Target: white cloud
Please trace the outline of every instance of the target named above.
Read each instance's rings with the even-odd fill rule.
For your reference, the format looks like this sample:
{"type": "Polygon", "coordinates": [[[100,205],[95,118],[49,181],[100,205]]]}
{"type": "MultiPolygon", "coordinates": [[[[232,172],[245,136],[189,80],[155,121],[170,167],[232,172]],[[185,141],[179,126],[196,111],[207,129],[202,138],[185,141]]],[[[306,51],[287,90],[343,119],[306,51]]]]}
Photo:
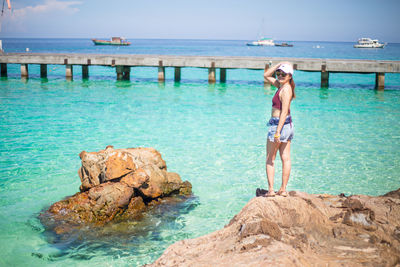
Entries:
{"type": "Polygon", "coordinates": [[[11,18],[15,20],[19,20],[24,19],[27,17],[38,15],[42,15],[46,13],[58,11],[62,11],[68,14],[72,14],[77,12],[80,10],[75,6],[83,3],[79,1],[67,1],[51,0],[47,0],[42,4],[34,6],[28,6],[21,8],[13,10],[11,14],[11,18]]]}
{"type": "Polygon", "coordinates": [[[25,32],[29,31],[30,26],[33,22],[42,21],[44,16],[48,16],[56,14],[60,14],[61,18],[63,16],[74,14],[80,10],[76,6],[83,3],[80,1],[70,1],[50,0],[46,0],[41,4],[33,6],[27,6],[20,8],[13,9],[10,13],[7,9],[7,11],[2,22],[4,22],[4,26],[0,24],[0,31],[5,32],[10,32],[14,33],[19,32],[25,32]]]}

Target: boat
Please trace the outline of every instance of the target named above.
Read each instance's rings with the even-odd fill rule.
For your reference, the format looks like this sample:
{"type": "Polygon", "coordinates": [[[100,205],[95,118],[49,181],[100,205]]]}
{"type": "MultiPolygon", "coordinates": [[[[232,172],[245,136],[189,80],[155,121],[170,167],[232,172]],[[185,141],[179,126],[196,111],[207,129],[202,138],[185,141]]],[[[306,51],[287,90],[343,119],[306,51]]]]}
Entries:
{"type": "Polygon", "coordinates": [[[272,38],[260,38],[262,39],[245,44],[248,46],[274,46],[275,44],[272,38]]]}
{"type": "Polygon", "coordinates": [[[275,46],[286,47],[293,47],[293,44],[289,44],[285,42],[280,43],[282,44],[276,43],[275,42],[275,46]]]}
{"type": "Polygon", "coordinates": [[[112,45],[123,46],[127,46],[131,44],[131,43],[125,40],[125,38],[121,37],[112,37],[111,40],[106,40],[92,39],[93,43],[96,45],[112,45]]]}
{"type": "Polygon", "coordinates": [[[354,48],[385,48],[383,47],[387,44],[382,43],[378,43],[380,42],[376,39],[366,38],[360,38],[357,43],[357,44],[354,45],[354,48]]]}

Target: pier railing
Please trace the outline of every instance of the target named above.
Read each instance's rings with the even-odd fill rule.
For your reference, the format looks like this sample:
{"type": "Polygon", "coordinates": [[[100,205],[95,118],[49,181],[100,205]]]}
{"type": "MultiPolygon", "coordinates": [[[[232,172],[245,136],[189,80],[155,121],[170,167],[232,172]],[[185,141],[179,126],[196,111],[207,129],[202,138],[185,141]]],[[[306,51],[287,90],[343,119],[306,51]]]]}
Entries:
{"type": "Polygon", "coordinates": [[[304,58],[239,57],[215,56],[180,56],[158,55],[127,55],[105,54],[72,54],[28,53],[8,53],[0,55],[1,77],[7,76],[7,64],[21,64],[21,77],[25,78],[29,77],[28,64],[40,64],[40,74],[42,78],[47,77],[47,65],[66,65],[66,79],[72,79],[73,75],[73,66],[81,66],[82,70],[82,78],[89,78],[89,66],[107,66],[116,68],[117,80],[130,79],[130,75],[131,67],[158,67],[158,81],[165,81],[165,67],[171,67],[175,68],[174,78],[176,82],[181,80],[181,68],[187,67],[208,68],[208,81],[212,83],[216,82],[216,69],[220,68],[220,73],[219,82],[226,82],[226,69],[251,69],[258,70],[263,69],[282,61],[287,61],[291,62],[296,70],[321,73],[321,87],[329,87],[329,73],[376,73],[375,85],[377,89],[384,89],[385,73],[400,73],[400,61],[374,60],[332,59],[304,58]]]}

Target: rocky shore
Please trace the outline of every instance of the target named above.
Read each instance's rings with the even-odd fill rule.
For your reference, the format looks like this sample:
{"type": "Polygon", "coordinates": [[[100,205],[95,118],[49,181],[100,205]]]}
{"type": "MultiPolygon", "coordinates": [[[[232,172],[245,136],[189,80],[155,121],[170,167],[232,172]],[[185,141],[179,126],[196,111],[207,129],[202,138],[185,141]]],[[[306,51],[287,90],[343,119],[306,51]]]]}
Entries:
{"type": "Polygon", "coordinates": [[[66,234],[86,226],[103,226],[110,222],[116,222],[138,220],[142,218],[144,212],[159,204],[168,202],[175,203],[191,195],[191,184],[187,181],[183,182],[177,173],[167,171],[167,167],[159,152],[152,148],[139,148],[117,149],[109,145],[106,149],[95,152],[80,152],[82,164],[78,172],[81,182],[80,191],[74,195],[53,204],[50,208],[38,215],[45,228],[57,234],[66,234]]]}
{"type": "Polygon", "coordinates": [[[250,200],[240,212],[222,229],[198,238],[180,241],[168,247],[160,258],[148,266],[280,266],[400,266],[400,189],[377,197],[362,195],[356,195],[347,197],[343,195],[335,196],[324,194],[313,195],[295,191],[290,192],[288,197],[279,196],[273,197],[256,197],[250,200]]]}
{"type": "MultiPolygon", "coordinates": [[[[167,248],[160,258],[148,266],[316,266],[400,266],[400,189],[375,197],[363,195],[346,196],[342,195],[310,194],[294,191],[290,192],[289,196],[257,197],[251,199],[239,213],[222,229],[198,238],[180,241],[167,248]]],[[[152,148],[139,148],[117,149],[109,145],[106,149],[95,152],[80,152],[82,164],[78,172],[81,182],[80,191],[74,195],[53,204],[38,216],[48,231],[69,242],[76,239],[75,231],[81,231],[79,236],[87,238],[93,232],[94,240],[100,235],[118,232],[125,236],[132,233],[131,229],[139,229],[140,224],[131,223],[141,221],[146,213],[163,204],[172,205],[179,208],[178,203],[187,199],[191,194],[191,185],[188,181],[183,182],[177,173],[168,172],[166,164],[158,151],[152,148]],[[91,231],[95,228],[102,231],[91,231]]]]}

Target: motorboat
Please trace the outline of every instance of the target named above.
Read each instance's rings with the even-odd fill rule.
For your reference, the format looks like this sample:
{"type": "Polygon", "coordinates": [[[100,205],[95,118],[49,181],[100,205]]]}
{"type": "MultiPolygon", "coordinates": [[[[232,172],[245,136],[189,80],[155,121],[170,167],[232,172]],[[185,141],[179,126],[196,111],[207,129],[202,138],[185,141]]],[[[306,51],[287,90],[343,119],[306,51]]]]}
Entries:
{"type": "Polygon", "coordinates": [[[274,46],[275,44],[272,38],[260,38],[262,39],[245,44],[248,46],[274,46]]]}
{"type": "Polygon", "coordinates": [[[121,37],[112,37],[111,40],[106,40],[92,39],[93,43],[96,45],[112,45],[123,46],[127,46],[131,44],[131,43],[125,40],[125,38],[121,37]]]}
{"type": "Polygon", "coordinates": [[[376,39],[366,38],[360,38],[357,43],[357,44],[354,45],[354,48],[385,48],[383,47],[387,44],[382,43],[378,43],[380,42],[376,39]]]}
{"type": "Polygon", "coordinates": [[[287,42],[284,42],[280,43],[275,43],[275,46],[286,47],[293,47],[293,44],[288,44],[287,42]]]}

